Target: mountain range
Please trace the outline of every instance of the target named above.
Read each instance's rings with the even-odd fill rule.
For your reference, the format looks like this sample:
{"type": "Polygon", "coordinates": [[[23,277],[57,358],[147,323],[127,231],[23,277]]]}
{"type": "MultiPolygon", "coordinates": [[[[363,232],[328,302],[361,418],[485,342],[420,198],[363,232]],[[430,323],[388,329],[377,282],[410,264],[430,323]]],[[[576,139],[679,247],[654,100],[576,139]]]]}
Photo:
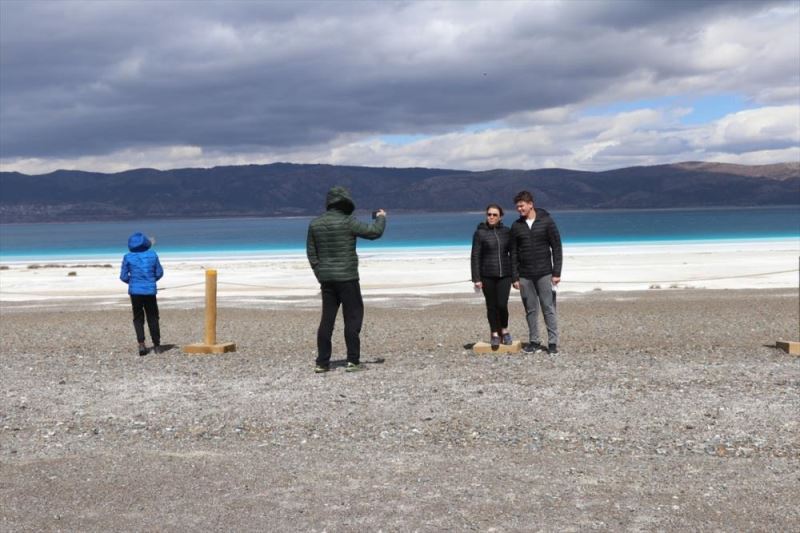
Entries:
{"type": "Polygon", "coordinates": [[[424,168],[385,168],[282,163],[167,170],[139,169],[111,174],[62,169],[42,176],[0,171],[0,223],[118,220],[149,217],[180,218],[307,215],[322,212],[327,189],[336,184],[350,188],[357,206],[366,210],[381,207],[391,212],[480,210],[491,201],[511,208],[513,195],[524,188],[534,193],[537,206],[553,209],[609,209],[800,205],[800,162],[756,166],[698,162],[632,167],[596,172],[561,169],[471,171],[424,168]]]}

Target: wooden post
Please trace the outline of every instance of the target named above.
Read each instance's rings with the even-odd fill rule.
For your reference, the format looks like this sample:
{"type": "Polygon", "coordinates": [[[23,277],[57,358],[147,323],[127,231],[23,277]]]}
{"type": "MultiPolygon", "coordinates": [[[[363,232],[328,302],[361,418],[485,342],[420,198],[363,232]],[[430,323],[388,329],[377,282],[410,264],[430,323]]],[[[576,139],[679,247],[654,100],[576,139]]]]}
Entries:
{"type": "Polygon", "coordinates": [[[207,269],[205,276],[206,281],[205,296],[205,321],[204,342],[192,344],[183,347],[184,353],[193,354],[223,353],[236,351],[235,343],[217,343],[216,336],[216,327],[217,307],[216,303],[217,287],[217,271],[213,269],[207,269]]]}
{"type": "Polygon", "coordinates": [[[216,303],[217,281],[217,271],[213,269],[206,270],[205,301],[205,322],[204,343],[207,345],[216,345],[216,303]]]}

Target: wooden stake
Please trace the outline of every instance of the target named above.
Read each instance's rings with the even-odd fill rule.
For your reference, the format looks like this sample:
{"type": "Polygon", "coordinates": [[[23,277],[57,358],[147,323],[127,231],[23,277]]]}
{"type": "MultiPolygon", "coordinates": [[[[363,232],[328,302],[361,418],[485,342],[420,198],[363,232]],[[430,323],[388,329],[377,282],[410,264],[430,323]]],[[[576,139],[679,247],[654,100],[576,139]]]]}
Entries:
{"type": "Polygon", "coordinates": [[[216,303],[217,281],[217,271],[209,268],[206,272],[205,301],[205,319],[204,342],[207,345],[216,345],[216,303]]]}
{"type": "Polygon", "coordinates": [[[207,269],[205,276],[206,281],[205,302],[205,321],[204,342],[192,344],[183,347],[184,352],[190,354],[201,354],[233,352],[237,350],[235,344],[231,342],[218,344],[216,338],[216,327],[217,307],[216,303],[217,287],[217,271],[213,269],[207,269]]]}

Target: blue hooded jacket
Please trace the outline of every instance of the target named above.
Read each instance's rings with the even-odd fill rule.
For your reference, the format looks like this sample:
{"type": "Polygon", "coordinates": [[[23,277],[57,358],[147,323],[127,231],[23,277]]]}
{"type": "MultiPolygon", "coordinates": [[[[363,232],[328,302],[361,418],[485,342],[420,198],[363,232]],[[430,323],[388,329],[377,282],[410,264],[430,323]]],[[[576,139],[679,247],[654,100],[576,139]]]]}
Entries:
{"type": "Polygon", "coordinates": [[[130,251],[123,258],[120,275],[120,279],[129,285],[128,293],[132,295],[155,295],[157,291],[156,283],[163,275],[163,269],[155,252],[151,248],[152,242],[143,234],[138,232],[131,235],[128,240],[128,247],[130,251]]]}

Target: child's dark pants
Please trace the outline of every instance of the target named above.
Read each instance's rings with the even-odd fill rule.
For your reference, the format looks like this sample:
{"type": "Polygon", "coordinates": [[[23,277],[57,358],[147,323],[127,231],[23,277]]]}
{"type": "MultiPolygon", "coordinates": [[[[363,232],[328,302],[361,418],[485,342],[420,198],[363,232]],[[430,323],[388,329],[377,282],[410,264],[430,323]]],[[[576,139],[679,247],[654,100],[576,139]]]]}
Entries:
{"type": "Polygon", "coordinates": [[[154,346],[160,345],[159,313],[156,295],[130,295],[133,313],[133,323],[138,343],[143,343],[145,340],[144,326],[145,314],[151,338],[154,346]]]}

